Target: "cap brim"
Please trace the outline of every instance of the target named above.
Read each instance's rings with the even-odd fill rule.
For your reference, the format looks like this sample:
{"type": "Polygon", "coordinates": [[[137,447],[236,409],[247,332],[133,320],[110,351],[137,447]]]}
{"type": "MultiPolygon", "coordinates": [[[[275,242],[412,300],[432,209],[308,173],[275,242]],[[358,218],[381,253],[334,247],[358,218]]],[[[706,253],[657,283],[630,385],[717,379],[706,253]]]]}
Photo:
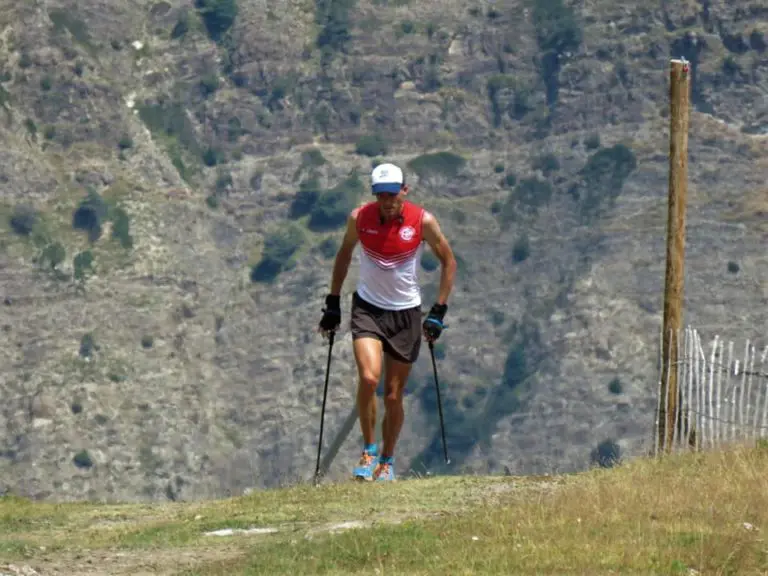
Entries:
{"type": "Polygon", "coordinates": [[[398,193],[401,189],[402,184],[398,183],[380,183],[372,185],[372,190],[373,194],[384,193],[398,193]]]}

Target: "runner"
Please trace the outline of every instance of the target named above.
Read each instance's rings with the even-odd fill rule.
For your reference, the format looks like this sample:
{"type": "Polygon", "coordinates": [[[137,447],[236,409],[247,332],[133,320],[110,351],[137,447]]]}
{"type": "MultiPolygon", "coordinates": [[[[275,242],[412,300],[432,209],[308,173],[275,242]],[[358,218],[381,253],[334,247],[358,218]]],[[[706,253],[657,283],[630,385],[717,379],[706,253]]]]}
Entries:
{"type": "Polygon", "coordinates": [[[372,189],[375,200],[353,210],[348,216],[346,232],[336,257],[332,273],[331,284],[319,330],[325,335],[332,330],[337,330],[341,323],[340,295],[356,244],[361,243],[359,280],[352,301],[350,325],[358,374],[357,407],[363,439],[363,453],[353,472],[355,478],[365,480],[394,480],[394,452],[404,419],[403,394],[412,366],[420,352],[422,333],[428,341],[436,341],[442,332],[448,297],[452,291],[456,268],[455,256],[434,215],[405,199],[409,191],[401,169],[393,164],[385,163],[377,166],[371,173],[372,189]],[[418,269],[424,241],[428,244],[441,263],[440,283],[437,298],[423,324],[421,320],[421,292],[418,280],[418,269]],[[376,411],[376,393],[383,369],[385,377],[385,414],[382,424],[382,446],[380,451],[375,439],[376,411]]]}

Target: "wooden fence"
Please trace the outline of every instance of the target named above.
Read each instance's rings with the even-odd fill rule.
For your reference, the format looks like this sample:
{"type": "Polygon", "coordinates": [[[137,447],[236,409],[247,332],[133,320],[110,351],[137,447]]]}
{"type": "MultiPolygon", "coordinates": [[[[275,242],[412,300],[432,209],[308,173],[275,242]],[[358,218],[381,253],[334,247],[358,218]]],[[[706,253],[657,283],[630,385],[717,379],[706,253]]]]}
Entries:
{"type": "MultiPolygon", "coordinates": [[[[734,342],[721,339],[718,335],[705,347],[697,330],[689,327],[685,329],[677,340],[679,344],[677,370],[678,380],[678,399],[675,417],[676,426],[673,433],[672,450],[706,449],[729,443],[768,437],[768,344],[763,347],[747,339],[742,345],[736,346],[734,342]]],[[[658,381],[658,402],[666,401],[668,397],[664,393],[660,375],[658,381]]],[[[659,452],[658,428],[659,424],[657,411],[655,438],[655,453],[659,452]]]]}

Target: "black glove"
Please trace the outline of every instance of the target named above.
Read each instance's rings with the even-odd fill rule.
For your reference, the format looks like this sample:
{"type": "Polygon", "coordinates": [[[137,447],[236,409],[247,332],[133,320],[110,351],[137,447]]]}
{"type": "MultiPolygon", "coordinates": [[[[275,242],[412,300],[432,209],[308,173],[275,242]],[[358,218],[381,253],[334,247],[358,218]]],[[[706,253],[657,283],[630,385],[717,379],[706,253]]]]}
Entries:
{"type": "Polygon", "coordinates": [[[434,341],[438,339],[444,327],[443,320],[447,310],[447,305],[434,303],[428,315],[423,324],[423,329],[426,336],[430,341],[434,341]]]}
{"type": "Polygon", "coordinates": [[[325,301],[326,306],[323,310],[323,316],[320,322],[320,328],[325,331],[333,331],[337,330],[340,324],[341,317],[340,300],[340,295],[327,294],[325,301]]]}

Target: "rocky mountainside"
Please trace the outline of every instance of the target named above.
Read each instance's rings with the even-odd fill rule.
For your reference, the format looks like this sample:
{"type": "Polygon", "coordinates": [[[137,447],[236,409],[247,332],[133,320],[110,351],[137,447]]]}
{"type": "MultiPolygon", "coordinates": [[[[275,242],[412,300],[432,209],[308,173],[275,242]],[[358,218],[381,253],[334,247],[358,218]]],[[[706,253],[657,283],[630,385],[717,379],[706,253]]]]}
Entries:
{"type": "MultiPolygon", "coordinates": [[[[395,161],[406,167],[414,199],[436,213],[459,258],[459,272],[437,356],[452,466],[444,470],[431,365],[426,347],[413,373],[398,457],[399,473],[540,473],[585,468],[601,453],[641,454],[651,448],[662,302],[668,159],[668,60],[681,55],[691,61],[693,74],[685,320],[709,335],[765,341],[768,322],[768,98],[768,2],[581,0],[462,1],[406,0],[175,0],[120,2],[97,0],[0,0],[0,288],[0,335],[0,490],[47,499],[189,499],[219,496],[311,477],[314,467],[327,347],[315,331],[346,212],[365,200],[368,173],[377,160],[395,161]]],[[[343,330],[334,349],[325,432],[329,443],[354,404],[355,376],[349,333],[343,330]]],[[[344,478],[360,450],[356,427],[329,471],[332,478],[344,478]]],[[[429,252],[422,263],[426,307],[432,303],[440,274],[429,252]]],[[[355,279],[354,266],[344,291],[345,322],[355,279]]]]}

